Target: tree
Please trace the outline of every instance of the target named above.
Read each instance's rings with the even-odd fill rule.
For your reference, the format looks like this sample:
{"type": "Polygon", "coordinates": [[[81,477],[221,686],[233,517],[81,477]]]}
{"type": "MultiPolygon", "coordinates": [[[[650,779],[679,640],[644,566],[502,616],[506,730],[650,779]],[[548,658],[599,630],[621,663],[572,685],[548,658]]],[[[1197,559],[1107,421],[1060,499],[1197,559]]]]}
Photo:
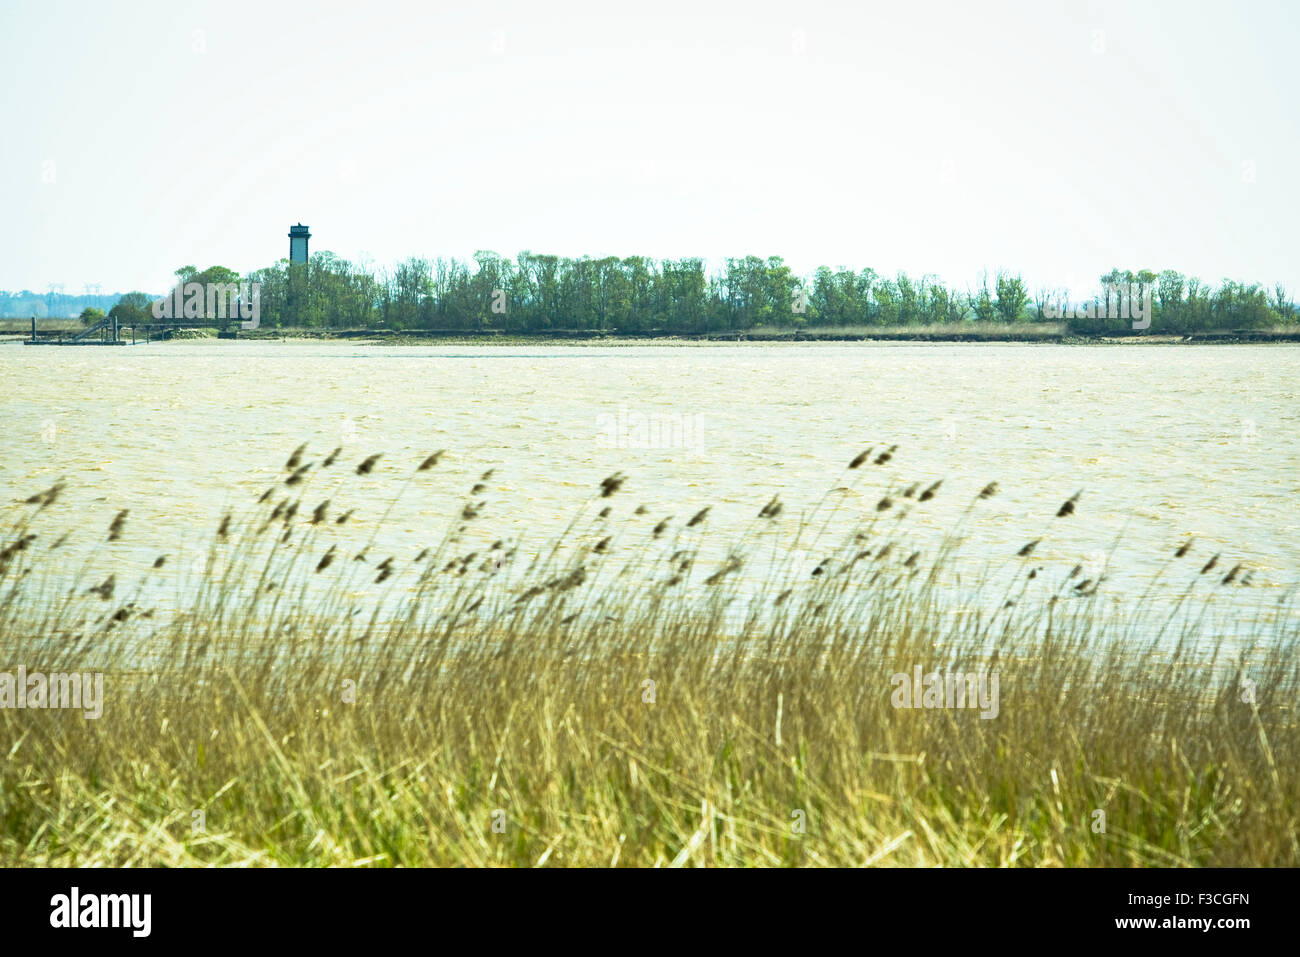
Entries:
{"type": "Polygon", "coordinates": [[[1293,322],[1296,318],[1296,304],[1289,299],[1285,285],[1279,282],[1275,284],[1273,299],[1271,304],[1272,308],[1284,322],[1293,322]]]}
{"type": "Polygon", "coordinates": [[[770,304],[768,315],[768,319],[779,326],[789,326],[796,316],[794,309],[800,289],[799,283],[789,266],[785,265],[782,258],[773,256],[767,259],[767,299],[770,304]]]}
{"type": "MultiPolygon", "coordinates": [[[[197,282],[201,284],[223,284],[238,283],[241,277],[236,271],[223,266],[214,265],[200,272],[190,273],[190,277],[184,281],[189,282],[197,282]]],[[[192,266],[183,268],[187,270],[193,270],[192,266]]]]}
{"type": "Polygon", "coordinates": [[[108,317],[116,320],[119,326],[133,326],[147,323],[152,320],[151,308],[153,300],[146,293],[134,291],[123,295],[108,313],[108,317]]]}
{"type": "Polygon", "coordinates": [[[89,326],[99,322],[107,316],[103,310],[93,307],[86,307],[80,315],[80,319],[83,324],[89,326]]]}
{"type": "Polygon", "coordinates": [[[1183,299],[1186,282],[1181,274],[1173,270],[1163,270],[1157,278],[1156,293],[1161,316],[1160,328],[1164,330],[1182,331],[1184,318],[1183,299]]]}
{"type": "Polygon", "coordinates": [[[996,316],[997,311],[987,285],[987,274],[981,274],[981,289],[976,293],[968,293],[968,302],[976,320],[982,322],[992,322],[996,316]]]}
{"type": "Polygon", "coordinates": [[[1023,309],[1030,299],[1024,283],[1019,275],[1011,275],[1005,272],[999,272],[996,278],[995,287],[997,295],[996,310],[999,317],[1003,322],[1014,322],[1020,319],[1023,309]]]}

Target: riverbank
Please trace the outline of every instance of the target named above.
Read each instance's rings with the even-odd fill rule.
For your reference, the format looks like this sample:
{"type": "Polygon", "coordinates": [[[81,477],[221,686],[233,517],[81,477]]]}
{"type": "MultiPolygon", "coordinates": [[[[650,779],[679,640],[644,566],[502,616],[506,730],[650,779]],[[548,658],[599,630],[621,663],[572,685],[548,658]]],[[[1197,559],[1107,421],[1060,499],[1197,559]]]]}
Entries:
{"type": "Polygon", "coordinates": [[[514,333],[494,331],[468,333],[463,330],[390,330],[374,329],[338,330],[297,329],[241,331],[238,338],[271,339],[361,340],[394,345],[424,344],[431,341],[484,344],[573,344],[596,343],[606,346],[622,343],[800,343],[893,342],[1095,344],[1099,345],[1229,343],[1300,343],[1300,330],[1225,330],[1176,335],[1138,334],[1127,336],[1090,336],[1071,333],[1060,323],[1024,324],[1019,325],[964,323],[957,326],[827,328],[823,329],[718,331],[686,335],[668,335],[653,333],[618,334],[589,330],[555,330],[544,333],[514,333]]]}
{"type": "MultiPolygon", "coordinates": [[[[277,329],[238,330],[231,338],[249,341],[292,340],[362,342],[397,346],[433,343],[527,345],[563,344],[568,345],[598,344],[608,346],[621,344],[758,343],[934,342],[939,343],[1005,343],[1089,345],[1245,344],[1300,343],[1300,328],[1276,328],[1264,330],[1220,330],[1181,334],[1139,333],[1121,336],[1072,334],[1062,323],[997,324],[969,322],[948,326],[861,327],[789,330],[718,331],[694,334],[615,333],[593,330],[553,330],[545,332],[518,333],[495,330],[398,330],[377,328],[333,329],[288,327],[277,329]]],[[[30,336],[30,320],[0,320],[0,342],[27,340],[30,336]]],[[[150,341],[186,340],[218,337],[216,328],[181,328],[162,339],[155,331],[150,341]]],[[[75,331],[81,327],[77,320],[38,320],[38,335],[46,336],[75,331]]],[[[146,341],[142,330],[135,338],[136,344],[146,341]]]]}

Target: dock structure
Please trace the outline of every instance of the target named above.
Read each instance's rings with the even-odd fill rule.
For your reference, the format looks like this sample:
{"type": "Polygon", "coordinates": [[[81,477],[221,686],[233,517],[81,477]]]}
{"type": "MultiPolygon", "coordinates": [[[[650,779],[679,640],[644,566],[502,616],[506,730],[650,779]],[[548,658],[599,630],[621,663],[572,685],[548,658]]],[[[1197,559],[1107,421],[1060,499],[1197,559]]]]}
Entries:
{"type": "Polygon", "coordinates": [[[82,346],[121,345],[129,344],[120,336],[120,327],[116,317],[106,317],[80,330],[72,332],[61,331],[40,333],[37,328],[37,321],[34,316],[31,321],[31,339],[23,340],[26,345],[78,345],[82,346]]]}
{"type": "Polygon", "coordinates": [[[128,323],[125,327],[116,317],[107,317],[80,330],[37,330],[37,320],[32,318],[31,337],[21,341],[26,345],[61,346],[119,346],[143,344],[159,339],[169,339],[179,329],[216,328],[218,338],[238,338],[239,318],[214,319],[156,320],[151,318],[145,321],[128,323]],[[123,333],[126,327],[130,328],[129,338],[123,333]]]}
{"type": "MultiPolygon", "coordinates": [[[[238,339],[239,329],[256,330],[259,324],[260,283],[227,281],[189,282],[182,279],[166,297],[154,301],[148,311],[138,308],[122,309],[126,298],[107,316],[80,329],[38,330],[36,316],[31,317],[31,337],[21,341],[30,345],[124,345],[137,343],[137,330],[143,331],[145,344],[155,338],[170,338],[181,329],[215,328],[219,339],[238,339]],[[207,306],[193,311],[191,297],[196,297],[207,306]],[[121,333],[128,325],[131,331],[129,344],[121,333]]],[[[300,222],[289,227],[290,253],[288,297],[288,313],[296,318],[301,303],[305,301],[308,281],[310,228],[300,222]]],[[[188,272],[185,278],[196,278],[188,272]]],[[[197,275],[208,275],[212,270],[197,275]]]]}

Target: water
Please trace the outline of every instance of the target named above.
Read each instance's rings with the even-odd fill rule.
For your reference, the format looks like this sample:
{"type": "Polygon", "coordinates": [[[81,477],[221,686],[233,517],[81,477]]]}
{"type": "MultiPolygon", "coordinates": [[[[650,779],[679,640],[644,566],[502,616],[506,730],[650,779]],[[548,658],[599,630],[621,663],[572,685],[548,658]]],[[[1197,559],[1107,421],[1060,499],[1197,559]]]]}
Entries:
{"type": "MultiPolygon", "coordinates": [[[[769,527],[754,515],[776,493],[784,503],[782,547],[800,547],[789,534],[835,488],[813,525],[843,532],[891,490],[897,516],[905,486],[944,479],[939,495],[906,518],[908,544],[930,550],[990,480],[1001,488],[968,519],[962,553],[971,562],[1002,568],[1025,542],[1042,537],[1034,559],[1055,574],[1080,563],[1090,575],[1106,566],[1108,601],[1132,601],[1148,587],[1180,542],[1195,537],[1191,556],[1166,574],[1160,587],[1180,589],[1218,551],[1220,574],[1241,561],[1251,584],[1218,588],[1216,606],[1247,622],[1296,581],[1300,563],[1300,348],[1289,346],[1075,346],[1010,344],[480,345],[388,346],[350,343],[198,340],[112,349],[1,347],[4,510],[17,514],[20,499],[66,476],[68,489],[45,517],[44,544],[61,528],[72,533],[60,560],[71,580],[88,560],[111,563],[121,578],[146,571],[157,553],[169,554],[169,575],[197,568],[226,509],[244,509],[281,477],[288,452],[305,440],[310,463],[342,444],[339,465],[304,485],[304,512],[322,498],[357,511],[347,528],[330,532],[372,547],[369,554],[409,556],[440,537],[485,469],[494,469],[468,537],[539,548],[563,528],[608,474],[621,470],[629,480],[610,502],[630,544],[668,515],[673,532],[698,509],[711,505],[705,554],[719,555],[748,529],[769,527]],[[899,445],[890,462],[846,473],[845,465],[865,447],[899,445]],[[109,547],[101,542],[112,515],[130,508],[127,535],[109,547]],[[404,482],[425,453],[450,450],[438,467],[404,482]],[[355,463],[374,451],[384,453],[372,475],[353,475],[355,463]],[[1075,516],[1052,520],[1062,500],[1083,490],[1075,516]]],[[[821,552],[810,546],[798,559],[816,565],[821,552]]]]}

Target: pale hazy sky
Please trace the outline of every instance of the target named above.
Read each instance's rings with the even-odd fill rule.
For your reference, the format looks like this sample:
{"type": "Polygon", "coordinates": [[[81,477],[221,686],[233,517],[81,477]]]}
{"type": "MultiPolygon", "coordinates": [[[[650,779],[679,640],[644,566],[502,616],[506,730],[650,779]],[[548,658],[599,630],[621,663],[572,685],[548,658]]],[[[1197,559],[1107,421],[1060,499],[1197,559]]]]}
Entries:
{"type": "Polygon", "coordinates": [[[908,2],[406,3],[3,0],[0,10],[0,288],[166,289],[177,266],[222,264],[245,272],[287,256],[289,224],[310,224],[313,248],[384,266],[408,255],[470,257],[476,249],[654,257],[782,255],[801,273],[821,264],[933,273],[960,285],[1005,266],[1022,272],[1029,286],[1091,287],[1107,268],[1175,268],[1214,282],[1225,277],[1300,285],[1300,2],[908,2]]]}

